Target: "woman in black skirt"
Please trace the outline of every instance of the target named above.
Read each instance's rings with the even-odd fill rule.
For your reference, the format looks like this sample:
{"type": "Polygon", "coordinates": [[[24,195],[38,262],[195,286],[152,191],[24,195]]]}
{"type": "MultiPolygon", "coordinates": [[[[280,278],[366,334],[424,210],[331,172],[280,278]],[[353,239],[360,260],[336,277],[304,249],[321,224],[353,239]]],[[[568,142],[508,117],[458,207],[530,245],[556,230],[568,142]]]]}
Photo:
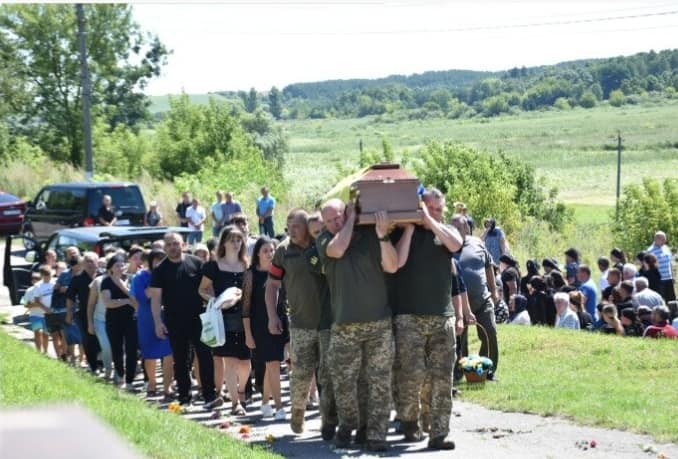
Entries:
{"type": "MultiPolygon", "coordinates": [[[[280,376],[280,363],[284,358],[284,349],[286,341],[285,333],[278,335],[272,335],[268,329],[268,314],[265,295],[266,283],[276,247],[276,241],[264,236],[257,240],[253,251],[252,264],[245,275],[243,291],[243,321],[245,330],[247,346],[255,352],[258,359],[264,361],[266,366],[264,379],[262,405],[262,413],[264,417],[273,417],[277,420],[284,420],[286,416],[281,399],[280,376]],[[268,404],[271,397],[274,401],[275,410],[268,404]]],[[[284,300],[276,305],[276,310],[270,312],[277,314],[283,324],[287,321],[284,300]]]]}
{"type": "MultiPolygon", "coordinates": [[[[224,345],[212,349],[214,364],[215,385],[217,392],[221,391],[225,380],[232,403],[232,415],[242,415],[246,414],[244,407],[245,403],[245,387],[251,369],[250,350],[246,345],[242,317],[242,299],[234,305],[222,310],[223,315],[226,341],[224,345]]],[[[222,230],[217,248],[217,256],[215,260],[203,264],[203,275],[199,289],[200,296],[207,300],[211,297],[217,297],[227,289],[235,286],[241,294],[244,274],[248,267],[247,250],[243,233],[236,226],[230,225],[222,230]]]]}

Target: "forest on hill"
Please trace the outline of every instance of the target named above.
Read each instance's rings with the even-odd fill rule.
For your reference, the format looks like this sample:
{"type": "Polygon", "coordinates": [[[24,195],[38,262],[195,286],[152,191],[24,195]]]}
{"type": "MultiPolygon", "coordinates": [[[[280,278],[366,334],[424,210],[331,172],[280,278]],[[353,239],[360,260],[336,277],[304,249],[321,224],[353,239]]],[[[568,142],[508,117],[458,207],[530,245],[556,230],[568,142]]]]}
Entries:
{"type": "Polygon", "coordinates": [[[353,79],[291,84],[280,90],[276,86],[265,92],[258,92],[253,88],[248,92],[224,91],[217,93],[229,97],[239,96],[247,110],[254,109],[259,104],[265,105],[276,119],[303,119],[350,118],[397,113],[405,113],[407,119],[420,119],[432,117],[463,118],[478,116],[495,116],[499,114],[548,108],[567,109],[578,106],[591,108],[605,101],[614,106],[640,103],[647,96],[675,97],[678,90],[678,49],[668,50],[643,52],[631,56],[571,61],[548,66],[514,68],[500,72],[485,72],[465,70],[433,71],[408,76],[396,75],[378,79],[353,79]]]}

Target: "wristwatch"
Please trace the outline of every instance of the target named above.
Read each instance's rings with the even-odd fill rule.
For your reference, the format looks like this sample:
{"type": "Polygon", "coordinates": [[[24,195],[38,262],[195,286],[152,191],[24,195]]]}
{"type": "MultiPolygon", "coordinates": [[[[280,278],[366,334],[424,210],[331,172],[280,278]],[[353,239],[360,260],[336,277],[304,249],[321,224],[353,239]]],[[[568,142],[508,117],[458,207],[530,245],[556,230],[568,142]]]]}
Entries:
{"type": "Polygon", "coordinates": [[[390,236],[391,235],[387,234],[382,237],[378,237],[378,240],[381,242],[390,242],[390,236]]]}

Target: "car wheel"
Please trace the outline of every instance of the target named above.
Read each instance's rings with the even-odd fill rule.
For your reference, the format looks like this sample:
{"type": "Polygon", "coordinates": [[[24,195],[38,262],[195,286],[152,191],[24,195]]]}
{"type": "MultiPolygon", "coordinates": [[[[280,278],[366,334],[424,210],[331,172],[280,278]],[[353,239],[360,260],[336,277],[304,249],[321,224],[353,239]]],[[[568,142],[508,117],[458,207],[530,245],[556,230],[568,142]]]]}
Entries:
{"type": "Polygon", "coordinates": [[[28,250],[34,250],[36,244],[34,243],[35,239],[35,236],[31,229],[27,230],[24,230],[22,234],[24,238],[24,247],[28,250]]]}

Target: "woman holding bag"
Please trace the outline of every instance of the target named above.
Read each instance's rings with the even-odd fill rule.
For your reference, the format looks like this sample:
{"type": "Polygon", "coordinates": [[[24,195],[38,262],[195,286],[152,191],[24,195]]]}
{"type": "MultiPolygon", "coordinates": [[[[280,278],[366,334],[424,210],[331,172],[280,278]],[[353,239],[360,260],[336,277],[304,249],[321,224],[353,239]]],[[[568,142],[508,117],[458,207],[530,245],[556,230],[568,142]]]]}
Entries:
{"type": "MultiPolygon", "coordinates": [[[[217,391],[221,391],[225,379],[232,404],[232,415],[245,415],[244,403],[245,397],[244,389],[251,369],[250,358],[250,350],[246,347],[244,329],[242,321],[242,300],[233,303],[229,301],[221,305],[223,316],[226,340],[223,346],[212,348],[214,363],[215,386],[217,391]]],[[[206,300],[221,295],[227,288],[236,287],[241,297],[244,273],[248,269],[247,249],[244,243],[245,237],[237,227],[230,225],[222,230],[217,248],[217,255],[216,260],[205,263],[203,267],[203,274],[198,293],[206,300]]]]}
{"type": "MultiPolygon", "coordinates": [[[[285,334],[273,335],[268,330],[268,317],[265,297],[266,283],[276,247],[275,242],[266,236],[262,236],[256,243],[254,247],[251,267],[245,273],[243,292],[243,319],[247,346],[256,352],[257,357],[265,363],[262,405],[261,411],[264,417],[273,417],[277,420],[285,420],[286,414],[281,402],[280,373],[280,362],[284,360],[285,334]],[[270,397],[274,399],[275,411],[269,404],[270,397]]],[[[286,322],[286,317],[284,311],[284,301],[278,307],[276,311],[282,323],[286,322]]]]}

